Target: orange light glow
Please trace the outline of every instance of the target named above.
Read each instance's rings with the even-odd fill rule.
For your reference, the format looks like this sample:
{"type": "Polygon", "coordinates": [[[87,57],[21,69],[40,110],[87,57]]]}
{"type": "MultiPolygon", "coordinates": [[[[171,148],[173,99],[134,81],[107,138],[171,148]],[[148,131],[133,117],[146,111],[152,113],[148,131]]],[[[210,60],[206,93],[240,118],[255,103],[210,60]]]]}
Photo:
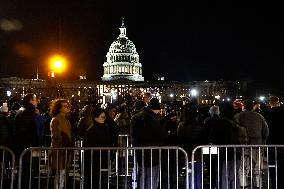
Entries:
{"type": "Polygon", "coordinates": [[[61,55],[56,55],[52,56],[49,60],[49,63],[50,69],[56,73],[62,73],[66,68],[66,62],[67,62],[66,58],[61,55]]]}

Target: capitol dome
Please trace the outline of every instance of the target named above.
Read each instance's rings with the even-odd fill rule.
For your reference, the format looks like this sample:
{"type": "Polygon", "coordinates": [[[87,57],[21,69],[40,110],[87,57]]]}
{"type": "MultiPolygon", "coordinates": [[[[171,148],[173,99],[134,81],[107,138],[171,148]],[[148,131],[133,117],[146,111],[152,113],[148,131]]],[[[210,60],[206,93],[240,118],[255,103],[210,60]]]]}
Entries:
{"type": "Polygon", "coordinates": [[[130,53],[137,54],[135,46],[133,42],[131,41],[126,37],[118,37],[111,45],[109,49],[109,52],[112,53],[130,53]]]}
{"type": "Polygon", "coordinates": [[[120,29],[120,34],[116,40],[112,43],[106,56],[107,61],[103,64],[104,70],[104,74],[102,78],[103,81],[110,81],[120,79],[127,79],[133,81],[144,81],[144,77],[142,77],[142,66],[140,62],[139,61],[139,56],[137,52],[136,53],[136,48],[134,44],[126,35],[126,27],[124,26],[124,22],[122,19],[122,26],[118,29],[120,29]]]}

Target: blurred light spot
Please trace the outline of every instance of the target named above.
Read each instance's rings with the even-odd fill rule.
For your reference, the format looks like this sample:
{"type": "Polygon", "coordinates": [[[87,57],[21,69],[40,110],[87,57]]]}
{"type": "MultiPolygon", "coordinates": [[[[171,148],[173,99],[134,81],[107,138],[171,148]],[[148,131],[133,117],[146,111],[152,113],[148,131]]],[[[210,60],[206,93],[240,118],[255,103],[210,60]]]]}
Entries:
{"type": "Polygon", "coordinates": [[[22,29],[23,26],[21,22],[15,19],[1,19],[0,22],[0,29],[4,31],[10,32],[14,31],[18,31],[22,29]]]}

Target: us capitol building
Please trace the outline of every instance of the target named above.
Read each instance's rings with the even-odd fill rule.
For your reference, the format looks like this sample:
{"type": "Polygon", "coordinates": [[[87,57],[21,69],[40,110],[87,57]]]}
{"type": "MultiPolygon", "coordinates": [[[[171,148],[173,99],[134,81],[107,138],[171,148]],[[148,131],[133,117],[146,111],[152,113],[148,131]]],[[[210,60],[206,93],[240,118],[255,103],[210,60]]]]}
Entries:
{"type": "Polygon", "coordinates": [[[122,19],[122,24],[120,28],[120,33],[117,39],[112,43],[106,56],[107,60],[106,61],[103,65],[104,69],[104,74],[102,78],[102,81],[111,81],[119,79],[127,79],[131,81],[144,81],[144,77],[142,77],[142,65],[139,61],[139,56],[136,50],[134,43],[130,40],[128,38],[126,35],[126,27],[124,26],[124,22],[122,19]]]}
{"type": "Polygon", "coordinates": [[[98,103],[115,102],[130,96],[131,98],[136,99],[140,98],[146,92],[150,92],[152,96],[157,98],[161,101],[179,101],[184,97],[190,97],[193,90],[198,92],[198,98],[200,103],[205,104],[211,104],[216,99],[223,100],[236,98],[238,96],[243,95],[247,88],[246,83],[231,81],[202,81],[178,82],[159,80],[152,82],[144,82],[144,78],[142,75],[142,65],[139,60],[139,56],[134,44],[126,35],[126,29],[123,19],[119,35],[110,46],[109,50],[106,55],[106,62],[103,63],[104,73],[101,77],[102,81],[93,81],[87,80],[85,76],[80,76],[80,79],[73,81],[65,81],[57,82],[56,78],[50,77],[46,80],[38,79],[27,79],[15,77],[4,78],[0,78],[0,99],[3,100],[15,96],[21,98],[28,92],[32,92],[36,94],[40,97],[48,97],[52,99],[59,97],[63,97],[67,99],[74,99],[80,102],[91,102],[98,103]]]}

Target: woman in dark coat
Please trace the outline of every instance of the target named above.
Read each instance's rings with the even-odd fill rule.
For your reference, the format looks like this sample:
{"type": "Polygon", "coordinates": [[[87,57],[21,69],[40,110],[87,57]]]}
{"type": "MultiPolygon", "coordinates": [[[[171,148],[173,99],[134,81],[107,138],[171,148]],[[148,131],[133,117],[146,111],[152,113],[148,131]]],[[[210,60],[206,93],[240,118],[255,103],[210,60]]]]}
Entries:
{"type": "MultiPolygon", "coordinates": [[[[84,172],[85,174],[84,182],[85,184],[85,188],[107,188],[107,184],[108,172],[106,171],[101,171],[101,169],[108,170],[108,150],[102,150],[101,153],[97,150],[91,151],[87,150],[85,153],[85,160],[84,158],[85,168],[84,172]],[[92,184],[91,182],[92,179],[92,184]]],[[[112,136],[110,127],[105,122],[106,118],[106,114],[102,108],[96,108],[93,112],[94,123],[92,127],[88,129],[88,131],[85,135],[84,147],[112,147],[113,145],[112,140],[112,136]]]]}

